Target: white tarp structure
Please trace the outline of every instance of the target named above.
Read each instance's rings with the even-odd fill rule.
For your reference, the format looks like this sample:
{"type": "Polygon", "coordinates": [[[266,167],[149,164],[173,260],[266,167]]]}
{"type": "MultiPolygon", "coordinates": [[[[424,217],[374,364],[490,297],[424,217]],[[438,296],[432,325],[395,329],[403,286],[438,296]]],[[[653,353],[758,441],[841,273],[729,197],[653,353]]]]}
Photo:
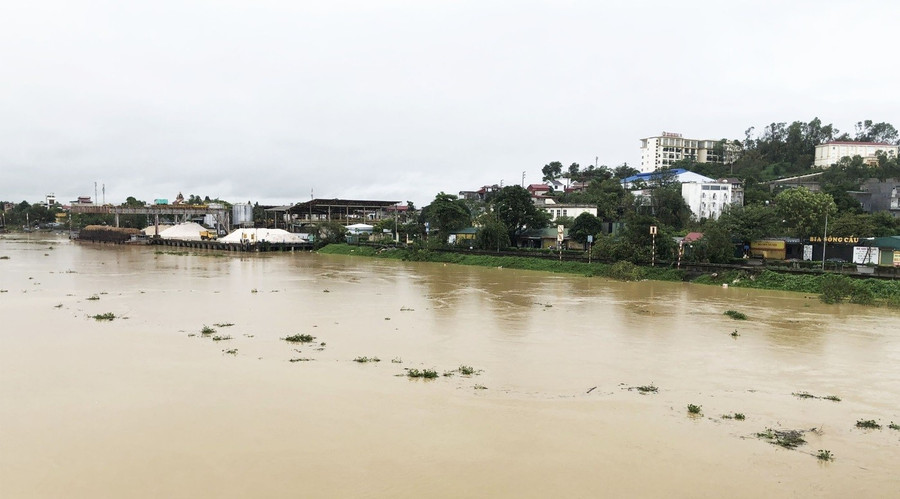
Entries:
{"type": "Polygon", "coordinates": [[[197,241],[201,240],[201,232],[205,232],[209,229],[199,224],[192,222],[186,222],[171,227],[165,230],[161,230],[159,236],[163,239],[169,239],[193,241],[197,241]]]}
{"type": "Polygon", "coordinates": [[[258,242],[279,243],[304,243],[309,242],[309,235],[305,233],[291,233],[282,229],[248,228],[243,228],[235,230],[226,236],[219,239],[219,241],[227,243],[247,243],[254,244],[258,242]]]}

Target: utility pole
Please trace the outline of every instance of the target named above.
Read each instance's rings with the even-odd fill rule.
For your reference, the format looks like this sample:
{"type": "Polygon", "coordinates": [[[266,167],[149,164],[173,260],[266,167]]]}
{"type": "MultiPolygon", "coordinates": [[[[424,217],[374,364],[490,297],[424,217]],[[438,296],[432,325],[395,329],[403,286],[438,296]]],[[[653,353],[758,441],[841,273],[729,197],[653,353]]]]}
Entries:
{"type": "Polygon", "coordinates": [[[524,170],[522,173],[522,181],[521,185],[524,189],[525,180],[525,177],[526,173],[524,170]]]}
{"type": "Polygon", "coordinates": [[[828,216],[826,212],[825,219],[825,227],[823,239],[823,244],[822,267],[823,272],[825,269],[825,258],[827,239],[827,234],[828,216]]]}

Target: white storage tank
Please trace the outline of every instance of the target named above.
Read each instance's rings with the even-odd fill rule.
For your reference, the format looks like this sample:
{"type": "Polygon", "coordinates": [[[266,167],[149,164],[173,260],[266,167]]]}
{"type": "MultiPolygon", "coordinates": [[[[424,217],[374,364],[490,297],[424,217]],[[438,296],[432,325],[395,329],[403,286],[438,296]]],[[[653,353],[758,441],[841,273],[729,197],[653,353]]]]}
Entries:
{"type": "Polygon", "coordinates": [[[249,203],[238,203],[233,205],[232,222],[234,226],[253,226],[253,206],[249,203]]]}

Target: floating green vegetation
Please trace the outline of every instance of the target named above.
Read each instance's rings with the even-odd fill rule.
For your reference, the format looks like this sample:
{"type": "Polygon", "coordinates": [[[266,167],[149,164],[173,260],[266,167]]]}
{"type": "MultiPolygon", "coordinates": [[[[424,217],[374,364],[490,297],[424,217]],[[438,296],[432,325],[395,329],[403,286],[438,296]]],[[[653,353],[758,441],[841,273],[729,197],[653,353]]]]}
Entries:
{"type": "Polygon", "coordinates": [[[472,387],[476,390],[487,390],[487,387],[483,385],[477,384],[472,387]]]}
{"type": "Polygon", "coordinates": [[[892,421],[891,422],[888,426],[888,428],[895,430],[900,430],[900,425],[897,424],[892,421]]]}
{"type": "Polygon", "coordinates": [[[765,432],[755,434],[759,438],[768,440],[772,443],[788,449],[793,449],[801,445],[807,443],[803,437],[804,432],[801,430],[774,430],[768,427],[765,432]]]}
{"type": "Polygon", "coordinates": [[[835,402],[840,402],[841,398],[837,396],[833,395],[826,396],[822,397],[817,396],[805,391],[799,392],[793,392],[792,395],[799,398],[806,399],[820,399],[829,400],[835,402]]]}
{"type": "Polygon", "coordinates": [[[115,314],[110,312],[110,313],[99,314],[91,316],[91,317],[97,321],[111,321],[115,319],[116,315],[115,314]]]}
{"type": "Polygon", "coordinates": [[[458,367],[458,372],[463,375],[468,376],[474,375],[477,374],[475,368],[471,366],[462,365],[458,367]]]}
{"type": "Polygon", "coordinates": [[[651,383],[652,384],[633,387],[633,388],[642,394],[654,393],[658,393],[658,387],[651,383]]]}
{"type": "Polygon", "coordinates": [[[230,340],[233,338],[229,335],[221,336],[217,335],[215,336],[213,336],[212,339],[214,341],[223,341],[230,340]]]}
{"type": "Polygon", "coordinates": [[[288,361],[292,363],[299,362],[307,362],[312,361],[315,359],[307,358],[293,358],[288,361]]]}
{"type": "Polygon", "coordinates": [[[87,298],[86,299],[86,300],[91,301],[95,301],[100,300],[100,297],[97,295],[95,294],[87,298]]]}
{"type": "Polygon", "coordinates": [[[724,314],[735,320],[747,320],[747,316],[743,313],[738,311],[732,310],[728,310],[724,312],[724,314]]]}
{"type": "Polygon", "coordinates": [[[688,404],[687,407],[688,413],[692,415],[701,415],[702,413],[702,406],[693,404],[688,404]]]}
{"type": "Polygon", "coordinates": [[[403,363],[402,358],[398,357],[397,358],[393,358],[391,361],[392,363],[401,364],[403,363]]]}
{"type": "Polygon", "coordinates": [[[294,343],[309,343],[314,341],[315,337],[308,334],[296,334],[283,338],[283,340],[294,343]]]}
{"type": "Polygon", "coordinates": [[[737,330],[734,330],[730,335],[734,338],[736,338],[740,336],[740,335],[737,330]]]}
{"type": "Polygon", "coordinates": [[[414,309],[409,307],[401,306],[400,310],[401,312],[414,311],[414,309]]]}
{"type": "Polygon", "coordinates": [[[9,256],[3,255],[5,256],[0,256],[0,260],[9,260],[10,258],[9,256]]]}
{"type": "Polygon", "coordinates": [[[214,326],[221,328],[234,326],[234,323],[215,323],[214,326]]]}
{"type": "Polygon", "coordinates": [[[238,349],[226,349],[222,351],[224,352],[223,353],[231,355],[237,355],[238,351],[238,349]]]}
{"type": "Polygon", "coordinates": [[[438,374],[436,370],[428,369],[418,370],[420,369],[409,369],[407,372],[407,376],[410,378],[418,378],[433,379],[438,377],[438,374]]]}
{"type": "Polygon", "coordinates": [[[63,306],[63,304],[61,303],[56,305],[55,304],[54,308],[62,308],[63,306]]]}
{"type": "Polygon", "coordinates": [[[209,335],[215,333],[216,331],[215,329],[206,325],[204,325],[201,330],[201,334],[205,335],[209,335]]]}
{"type": "Polygon", "coordinates": [[[828,450],[822,450],[820,449],[817,454],[816,456],[819,460],[826,461],[833,461],[834,459],[834,455],[828,450]]]}
{"type": "Polygon", "coordinates": [[[250,292],[256,294],[254,293],[258,293],[258,290],[255,288],[254,288],[250,290],[250,292]]]}
{"type": "Polygon", "coordinates": [[[739,420],[741,421],[745,420],[745,415],[742,413],[735,413],[731,414],[727,414],[721,415],[722,419],[730,419],[739,420]]]}
{"type": "Polygon", "coordinates": [[[360,356],[362,357],[357,357],[353,359],[354,362],[361,363],[367,363],[372,362],[377,363],[381,361],[378,357],[372,357],[360,356]]]}
{"type": "Polygon", "coordinates": [[[860,428],[869,429],[882,429],[881,425],[874,420],[858,420],[856,423],[856,427],[860,428]]]}

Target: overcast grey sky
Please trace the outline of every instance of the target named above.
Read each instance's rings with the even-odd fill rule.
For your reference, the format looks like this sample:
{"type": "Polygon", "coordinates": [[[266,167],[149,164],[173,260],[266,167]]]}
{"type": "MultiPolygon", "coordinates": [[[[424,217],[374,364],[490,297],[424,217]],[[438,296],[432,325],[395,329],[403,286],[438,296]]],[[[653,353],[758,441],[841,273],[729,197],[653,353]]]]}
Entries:
{"type": "Polygon", "coordinates": [[[820,119],[846,131],[863,118],[900,124],[900,75],[897,58],[900,1],[683,1],[679,2],[358,0],[354,1],[192,0],[121,1],[31,0],[1,2],[0,16],[0,199],[35,202],[51,191],[64,201],[92,194],[95,181],[106,186],[106,200],[117,204],[130,195],[146,200],[191,194],[276,204],[308,200],[310,196],[405,200],[426,205],[438,191],[453,193],[503,181],[505,185],[540,181],[542,166],[550,161],[638,165],[640,138],[671,130],[693,138],[743,138],[745,128],[781,121],[820,119]]]}

